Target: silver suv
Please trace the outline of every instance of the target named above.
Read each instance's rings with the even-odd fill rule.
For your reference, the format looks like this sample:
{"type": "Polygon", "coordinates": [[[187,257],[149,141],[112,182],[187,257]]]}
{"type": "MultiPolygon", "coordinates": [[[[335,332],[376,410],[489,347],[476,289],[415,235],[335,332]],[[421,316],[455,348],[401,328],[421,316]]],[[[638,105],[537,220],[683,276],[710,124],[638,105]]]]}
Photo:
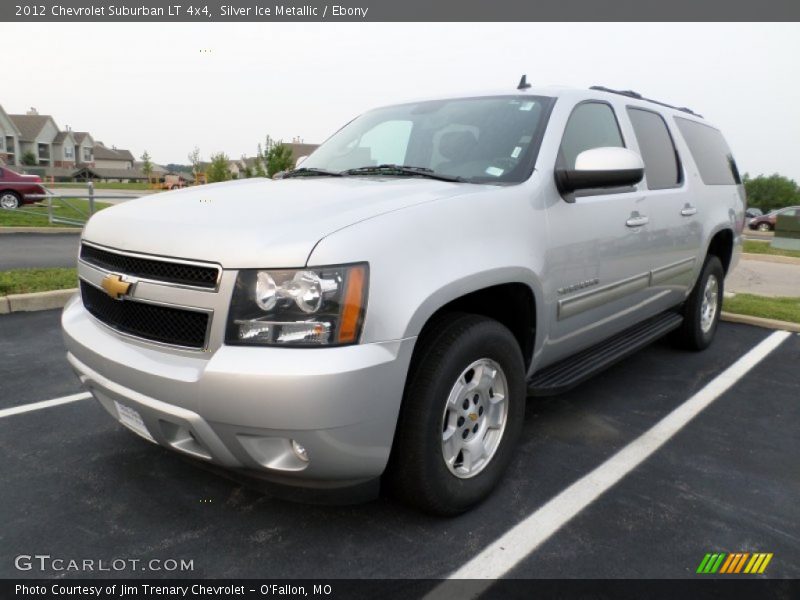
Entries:
{"type": "Polygon", "coordinates": [[[376,494],[379,482],[410,503],[439,515],[462,512],[491,493],[509,464],[521,433],[526,397],[560,393],[668,332],[687,349],[702,350],[712,342],[719,319],[724,279],[739,256],[746,201],[737,168],[721,132],[694,112],[610,89],[532,88],[523,80],[515,90],[407,103],[368,111],[338,131],[298,167],[274,181],[252,179],[169,192],[121,204],[93,216],[84,230],[78,266],[81,292],[64,308],[63,323],[69,361],[81,380],[114,418],[149,440],[205,462],[268,481],[295,495],[345,491],[357,498],[376,494]]]}

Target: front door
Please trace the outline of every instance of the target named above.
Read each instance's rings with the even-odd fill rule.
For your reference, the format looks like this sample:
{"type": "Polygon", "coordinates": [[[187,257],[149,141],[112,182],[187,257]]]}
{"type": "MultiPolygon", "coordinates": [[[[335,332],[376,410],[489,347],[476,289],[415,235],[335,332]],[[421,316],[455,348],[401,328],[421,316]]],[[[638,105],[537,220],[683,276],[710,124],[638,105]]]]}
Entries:
{"type": "MultiPolygon", "coordinates": [[[[649,265],[647,255],[649,229],[648,198],[637,186],[627,188],[608,190],[589,190],[568,198],[556,198],[547,207],[548,229],[548,253],[544,280],[548,282],[546,296],[550,333],[545,345],[541,367],[608,337],[637,322],[648,309],[652,292],[649,288],[649,265]]],[[[614,107],[606,101],[589,101],[576,104],[565,125],[555,168],[573,168],[578,154],[595,147],[627,147],[614,107]]]]}

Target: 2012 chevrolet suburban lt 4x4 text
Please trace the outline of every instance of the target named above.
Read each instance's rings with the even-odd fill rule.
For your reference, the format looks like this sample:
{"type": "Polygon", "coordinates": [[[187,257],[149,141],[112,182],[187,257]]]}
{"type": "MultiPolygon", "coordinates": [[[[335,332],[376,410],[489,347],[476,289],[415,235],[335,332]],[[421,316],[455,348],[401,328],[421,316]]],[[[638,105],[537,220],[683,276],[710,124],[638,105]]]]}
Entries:
{"type": "Polygon", "coordinates": [[[185,454],[303,495],[345,490],[361,497],[385,489],[424,510],[441,514],[461,513],[488,495],[508,467],[521,433],[526,397],[561,392],[666,333],[688,349],[702,350],[712,342],[719,319],[724,279],[739,257],[746,201],[737,168],[721,132],[698,115],[627,92],[532,87],[523,80],[515,90],[400,104],[369,111],[339,130],[300,165],[277,180],[250,179],[146,196],[97,213],[84,227],[79,259],[80,292],[65,308],[62,319],[69,361],[81,380],[111,415],[144,438],[185,454]]]}

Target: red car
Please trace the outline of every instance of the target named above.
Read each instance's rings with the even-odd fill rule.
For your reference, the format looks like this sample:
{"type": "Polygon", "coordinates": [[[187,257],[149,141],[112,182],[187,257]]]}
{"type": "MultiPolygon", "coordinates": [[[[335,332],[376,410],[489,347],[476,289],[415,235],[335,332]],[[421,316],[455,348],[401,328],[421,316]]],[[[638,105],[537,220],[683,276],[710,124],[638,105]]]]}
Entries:
{"type": "Polygon", "coordinates": [[[42,195],[46,194],[46,190],[41,186],[41,178],[37,176],[20,174],[4,166],[0,166],[0,208],[8,210],[16,208],[24,204],[37,202],[40,198],[30,198],[34,195],[42,195]]]}
{"type": "Polygon", "coordinates": [[[766,231],[774,231],[776,222],[778,216],[791,216],[800,217],[800,206],[793,206],[776,210],[764,215],[751,219],[748,223],[749,228],[753,230],[766,231]]]}

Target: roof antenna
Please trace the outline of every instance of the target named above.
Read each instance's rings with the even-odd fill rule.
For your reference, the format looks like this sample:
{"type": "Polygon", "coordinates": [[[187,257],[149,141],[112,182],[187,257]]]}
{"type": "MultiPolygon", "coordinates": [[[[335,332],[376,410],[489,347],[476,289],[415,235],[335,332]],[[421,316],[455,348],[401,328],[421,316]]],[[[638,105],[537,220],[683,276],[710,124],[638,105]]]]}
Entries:
{"type": "Polygon", "coordinates": [[[527,75],[523,74],[517,87],[518,90],[522,90],[531,88],[531,84],[527,82],[526,76],[527,75]]]}

